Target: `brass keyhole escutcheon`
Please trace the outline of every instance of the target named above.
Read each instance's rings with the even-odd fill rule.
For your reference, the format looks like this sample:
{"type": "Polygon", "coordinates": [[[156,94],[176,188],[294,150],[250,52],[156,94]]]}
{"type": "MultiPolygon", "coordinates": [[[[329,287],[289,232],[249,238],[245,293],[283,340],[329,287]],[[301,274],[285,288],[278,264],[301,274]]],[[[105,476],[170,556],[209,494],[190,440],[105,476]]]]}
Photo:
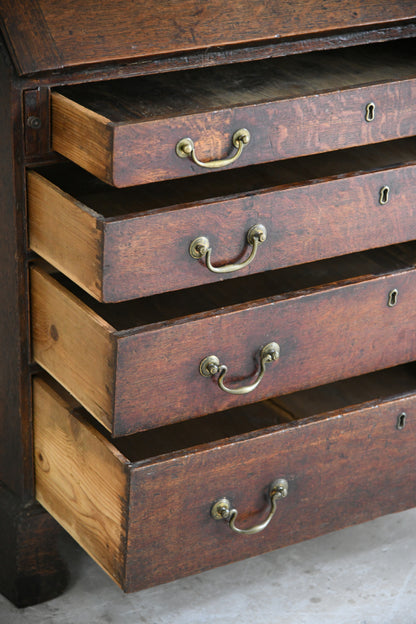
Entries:
{"type": "Polygon", "coordinates": [[[400,430],[404,429],[406,422],[406,416],[407,416],[405,412],[402,412],[397,418],[396,427],[399,431],[400,430]]]}
{"type": "Polygon", "coordinates": [[[398,291],[397,289],[393,289],[389,292],[388,297],[388,305],[389,307],[393,307],[397,305],[398,299],[398,291]]]}
{"type": "Polygon", "coordinates": [[[387,204],[389,200],[390,190],[389,186],[386,185],[381,188],[379,194],[379,202],[382,206],[383,205],[387,204]]]}
{"type": "Polygon", "coordinates": [[[375,115],[375,102],[371,102],[366,105],[365,121],[370,122],[374,121],[375,115]]]}

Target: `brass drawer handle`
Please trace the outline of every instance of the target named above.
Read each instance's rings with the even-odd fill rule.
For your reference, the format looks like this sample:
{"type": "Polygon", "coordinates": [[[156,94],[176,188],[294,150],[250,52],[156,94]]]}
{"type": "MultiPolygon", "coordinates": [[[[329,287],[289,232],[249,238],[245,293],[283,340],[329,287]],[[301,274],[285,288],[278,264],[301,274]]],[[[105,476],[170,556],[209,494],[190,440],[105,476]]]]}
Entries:
{"type": "Polygon", "coordinates": [[[198,237],[192,241],[189,250],[191,257],[197,259],[203,258],[205,256],[207,268],[212,272],[217,273],[230,273],[244,268],[250,264],[254,259],[259,245],[265,241],[267,237],[267,229],[261,224],[256,224],[248,230],[246,238],[248,244],[252,247],[252,251],[247,259],[240,263],[232,264],[216,267],[211,264],[211,260],[212,248],[210,247],[209,238],[202,236],[198,237]]]}
{"type": "Polygon", "coordinates": [[[228,370],[227,366],[220,364],[218,357],[214,355],[208,356],[201,361],[200,366],[200,374],[206,377],[211,377],[220,372],[218,379],[218,385],[224,392],[235,395],[240,395],[247,394],[255,390],[262,380],[268,363],[275,361],[279,358],[280,352],[280,348],[278,344],[273,341],[262,348],[260,355],[260,371],[257,379],[253,384],[237,388],[230,388],[225,386],[224,382],[224,378],[228,370]]]}
{"type": "Polygon", "coordinates": [[[230,528],[236,533],[249,535],[256,534],[264,530],[269,524],[275,513],[277,505],[277,501],[287,496],[288,492],[288,483],[286,479],[280,478],[275,481],[270,485],[269,492],[271,507],[270,511],[265,521],[248,529],[244,529],[238,528],[235,524],[237,518],[238,512],[236,509],[232,508],[230,501],[226,498],[221,498],[215,502],[211,509],[211,516],[215,519],[219,520],[222,519],[229,523],[230,528]]]}
{"type": "Polygon", "coordinates": [[[219,168],[227,166],[237,161],[241,155],[244,148],[250,141],[250,133],[247,129],[243,128],[238,130],[233,134],[232,141],[235,148],[237,148],[237,152],[231,157],[214,161],[207,162],[203,162],[198,159],[195,153],[195,147],[192,138],[182,138],[177,144],[175,149],[178,156],[182,158],[190,157],[194,163],[203,168],[219,168]]]}

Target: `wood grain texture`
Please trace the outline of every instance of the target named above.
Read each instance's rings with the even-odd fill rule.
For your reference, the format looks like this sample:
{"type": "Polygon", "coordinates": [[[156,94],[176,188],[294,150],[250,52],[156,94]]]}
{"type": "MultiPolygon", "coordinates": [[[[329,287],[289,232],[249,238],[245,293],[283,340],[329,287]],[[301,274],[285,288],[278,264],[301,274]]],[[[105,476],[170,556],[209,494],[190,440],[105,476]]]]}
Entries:
{"type": "Polygon", "coordinates": [[[71,158],[99,178],[106,179],[111,177],[112,137],[112,129],[110,121],[101,115],[94,113],[54,92],[51,97],[52,105],[52,148],[65,156],[71,158]]]}
{"type": "MultiPolygon", "coordinates": [[[[52,277],[38,274],[34,308],[41,311],[33,337],[43,354],[90,402],[107,428],[127,432],[143,426],[143,413],[152,426],[169,422],[168,402],[174,403],[177,451],[164,450],[157,431],[146,432],[136,455],[120,454],[68,397],[44,385],[34,405],[41,408],[41,441],[52,462],[48,465],[42,452],[36,458],[44,501],[124,588],[131,591],[232,560],[415,504],[413,395],[357,407],[355,424],[348,418],[352,410],[298,421],[297,403],[268,401],[268,415],[260,418],[261,405],[249,410],[251,426],[231,440],[238,427],[231,416],[224,429],[225,442],[200,436],[215,435],[202,416],[195,424],[196,448],[181,451],[181,419],[190,417],[182,387],[189,388],[196,368],[176,357],[182,347],[194,355],[199,333],[181,333],[186,323],[198,330],[215,331],[230,370],[231,384],[241,384],[256,373],[256,352],[250,340],[262,324],[273,333],[283,317],[284,357],[293,351],[291,379],[283,379],[281,388],[302,387],[328,379],[415,358],[414,327],[414,269],[395,261],[384,274],[375,266],[373,277],[363,270],[339,277],[342,283],[330,286],[316,264],[313,279],[296,293],[295,282],[288,288],[291,272],[278,272],[285,285],[276,289],[267,276],[261,280],[268,294],[238,302],[242,282],[229,281],[229,297],[204,288],[179,293],[172,307],[162,295],[146,302],[107,307],[102,316],[83,303],[83,294],[71,295],[52,277]],[[278,470],[290,477],[290,492],[295,494],[285,530],[281,531],[284,510],[279,507],[274,533],[228,547],[221,532],[223,524],[208,523],[210,505],[218,490],[230,496],[241,511],[240,522],[250,524],[264,517],[266,480],[278,470]],[[115,425],[114,399],[127,406],[127,420],[115,425]],[[386,295],[391,287],[399,287],[399,304],[386,311],[386,295]],[[397,409],[408,411],[410,428],[397,432],[397,409]],[[152,437],[162,456],[140,457],[152,437]],[[198,479],[207,473],[209,504],[198,479]],[[164,383],[180,394],[164,397],[164,383]],[[261,427],[274,427],[258,435],[252,419],[261,427]],[[243,343],[251,348],[242,355],[237,352],[243,343]],[[125,383],[125,369],[132,375],[132,384],[125,383]],[[246,321],[248,327],[235,326],[233,320],[246,321]],[[156,520],[148,532],[149,513],[156,520]],[[240,490],[241,476],[248,476],[240,490]]],[[[73,3],[0,0],[0,18],[4,35],[19,72],[41,72],[35,77],[16,80],[1,47],[0,110],[4,123],[0,132],[0,154],[4,178],[0,182],[0,255],[1,265],[0,344],[6,356],[0,370],[0,479],[20,495],[17,503],[0,492],[1,558],[0,589],[6,593],[17,579],[21,605],[33,602],[36,582],[40,598],[59,590],[60,566],[50,537],[56,531],[49,517],[27,503],[33,496],[32,424],[28,408],[30,370],[29,363],[26,226],[24,212],[23,144],[31,162],[50,161],[47,99],[48,87],[243,61],[414,34],[415,3],[378,0],[341,3],[310,0],[258,5],[241,0],[226,8],[216,0],[201,5],[189,0],[158,4],[158,21],[152,5],[105,0],[102,14],[78,0],[73,3]],[[22,130],[26,115],[40,106],[44,128],[40,135],[22,130]],[[140,12],[140,43],[134,27],[140,12]],[[276,24],[288,29],[277,33],[276,24]]],[[[359,96],[377,98],[375,125],[356,135],[342,128],[358,121],[352,114],[341,120],[340,108],[357,102],[320,93],[320,102],[337,122],[329,128],[324,112],[313,108],[312,93],[298,92],[298,110],[278,111],[292,136],[275,143],[266,159],[278,159],[308,134],[317,145],[302,146],[300,153],[313,153],[321,138],[312,124],[315,113],[322,126],[322,149],[334,149],[332,133],[339,133],[343,145],[371,143],[414,133],[413,79],[382,62],[386,70],[375,93],[360,83],[354,88],[359,96]],[[290,116],[298,123],[306,99],[306,127],[292,130],[290,116]],[[408,109],[397,109],[397,98],[410,104],[408,109]]],[[[65,133],[65,123],[75,128],[68,149],[100,177],[124,185],[132,172],[115,170],[107,154],[112,140],[111,121],[72,105],[64,122],[56,121],[58,143],[65,133]]],[[[216,106],[196,112],[186,108],[182,96],[182,117],[197,115],[198,154],[207,159],[229,151],[228,116],[248,103],[232,100],[220,128],[211,124],[216,106]]],[[[135,138],[126,125],[118,139],[123,148],[121,166],[140,167],[130,156],[135,138]]],[[[258,101],[261,124],[277,121],[266,101],[258,101]]],[[[152,134],[167,130],[160,122],[145,138],[148,151],[160,149],[152,134]]],[[[210,395],[216,384],[208,382],[203,410],[216,409],[210,395]]],[[[87,219],[88,242],[97,250],[91,219],[87,219]]],[[[79,225],[85,216],[83,206],[72,222],[79,225]]],[[[91,247],[86,261],[96,263],[91,247]]],[[[298,73],[299,84],[305,84],[303,72],[298,73]]],[[[143,167],[147,181],[155,177],[143,167]]],[[[274,375],[266,395],[274,389],[274,375]]]]}
{"type": "Polygon", "coordinates": [[[23,502],[33,501],[33,469],[31,459],[32,437],[31,431],[30,386],[28,379],[29,346],[28,341],[28,303],[25,259],[26,247],[24,203],[24,178],[22,169],[16,163],[22,163],[22,113],[21,106],[22,96],[20,86],[16,84],[14,72],[2,42],[0,42],[0,113],[2,121],[0,125],[0,159],[2,170],[0,178],[0,290],[2,294],[0,302],[0,347],[5,356],[0,363],[0,438],[2,442],[0,456],[0,481],[23,502]]]}
{"type": "Polygon", "coordinates": [[[398,254],[388,251],[349,256],[345,262],[339,260],[273,274],[260,280],[237,280],[180,294],[114,306],[90,303],[99,313],[95,312],[51,277],[43,275],[40,269],[34,269],[32,281],[33,351],[35,359],[61,383],[115,435],[126,435],[135,431],[157,427],[281,394],[396,365],[416,359],[415,310],[413,294],[416,278],[413,247],[409,246],[398,254]],[[257,377],[259,350],[270,341],[278,342],[281,349],[280,359],[269,367],[259,387],[248,395],[236,396],[227,394],[219,389],[215,378],[203,378],[199,372],[199,364],[204,357],[214,354],[230,368],[225,382],[232,386],[246,385],[257,377]],[[398,304],[392,308],[387,306],[389,291],[399,290],[398,304]]]}
{"type": "Polygon", "coordinates": [[[383,402],[394,396],[414,394],[416,367],[416,363],[412,363],[371,373],[367,375],[346,379],[333,383],[273,398],[271,401],[288,415],[288,418],[297,419],[309,418],[315,414],[343,410],[349,406],[354,406],[371,401],[383,402]]]}
{"type": "Polygon", "coordinates": [[[0,14],[2,31],[15,64],[17,73],[23,74],[35,71],[39,62],[39,68],[50,65],[61,68],[62,63],[52,34],[44,17],[38,0],[27,1],[23,0],[2,0],[0,6],[0,14]]]}
{"type": "Polygon", "coordinates": [[[372,86],[269,103],[220,110],[213,113],[202,113],[170,120],[156,120],[150,123],[120,125],[115,127],[113,173],[111,183],[119,187],[155,181],[168,178],[181,177],[204,173],[203,169],[194,164],[190,159],[180,159],[175,155],[176,142],[187,136],[193,138],[196,152],[201,160],[212,160],[229,155],[231,151],[231,138],[235,129],[247,127],[251,131],[252,139],[240,158],[228,168],[240,167],[258,163],[362,145],[414,135],[416,131],[414,104],[416,96],[416,79],[372,86]],[[367,103],[374,101],[379,115],[371,125],[365,121],[365,111],[367,103]],[[145,159],[143,149],[144,145],[148,151],[145,159]]]}
{"type": "Polygon", "coordinates": [[[157,426],[273,396],[410,361],[416,358],[415,311],[411,293],[415,287],[416,277],[412,271],[347,285],[307,292],[232,309],[225,309],[205,316],[163,326],[157,329],[122,335],[118,339],[118,356],[114,419],[117,434],[126,434],[139,427],[144,428],[157,426]],[[250,394],[241,396],[228,395],[219,389],[215,378],[208,379],[199,375],[199,363],[207,356],[214,354],[230,368],[225,382],[232,387],[244,386],[257,379],[259,350],[273,340],[280,345],[280,359],[270,366],[258,388],[250,394]],[[400,291],[400,305],[391,309],[387,307],[388,292],[395,288],[400,291]]]}
{"type": "Polygon", "coordinates": [[[31,312],[33,347],[33,358],[49,372],[57,370],[61,371],[58,377],[62,385],[73,393],[104,425],[109,426],[113,409],[114,363],[114,345],[111,337],[113,329],[102,319],[58,285],[46,274],[36,268],[31,269],[31,312]]]}
{"type": "Polygon", "coordinates": [[[416,367],[415,363],[411,363],[383,370],[282,396],[273,397],[265,401],[238,407],[163,427],[111,440],[112,444],[134,463],[142,462],[151,463],[162,455],[181,455],[194,447],[224,441],[231,438],[256,435],[259,430],[272,429],[298,420],[313,417],[320,413],[337,411],[371,401],[383,402],[395,396],[414,394],[416,387],[415,381],[416,367]]]}
{"type": "MultiPolygon", "coordinates": [[[[416,22],[405,21],[381,26],[373,25],[368,28],[326,32],[319,36],[312,34],[300,38],[275,40],[271,42],[249,43],[242,46],[233,46],[229,48],[215,48],[183,52],[170,56],[148,57],[132,60],[127,63],[116,61],[88,66],[87,72],[82,66],[66,67],[60,72],[44,72],[36,74],[36,85],[49,88],[73,84],[96,82],[100,80],[134,77],[153,74],[230,64],[281,57],[315,51],[347,48],[359,45],[408,39],[416,36],[416,22]]],[[[29,76],[22,80],[33,86],[29,76]]]]}
{"type": "Polygon", "coordinates": [[[25,153],[26,157],[37,157],[50,153],[50,106],[49,107],[50,92],[48,88],[38,86],[37,88],[29,89],[25,90],[23,95],[24,101],[24,123],[25,153]],[[39,127],[32,127],[29,121],[32,118],[37,118],[39,127]]]}
{"type": "Polygon", "coordinates": [[[120,583],[124,571],[123,558],[123,548],[125,541],[126,504],[128,499],[127,486],[126,461],[103,437],[98,435],[92,427],[81,426],[77,420],[69,418],[69,412],[75,404],[69,395],[64,398],[55,390],[41,379],[35,379],[33,386],[33,405],[35,426],[34,437],[34,447],[36,480],[36,495],[38,500],[115,580],[120,583]]]}
{"type": "Polygon", "coordinates": [[[6,58],[4,47],[0,45],[0,113],[5,122],[0,125],[0,154],[3,170],[0,180],[0,211],[2,222],[0,230],[0,261],[2,269],[0,276],[1,291],[5,294],[0,300],[0,313],[2,321],[0,325],[0,343],[3,350],[8,353],[7,362],[3,360],[0,369],[0,434],[2,440],[9,440],[0,456],[0,478],[13,491],[22,491],[22,471],[23,450],[19,424],[17,418],[20,397],[19,384],[20,355],[19,350],[20,337],[19,326],[19,310],[17,302],[19,288],[16,282],[17,266],[16,239],[16,223],[13,208],[15,197],[12,156],[14,149],[12,130],[12,106],[10,93],[12,72],[9,59],[6,58]]]}
{"type": "MultiPolygon", "coordinates": [[[[365,401],[358,404],[351,389],[345,393],[354,405],[346,404],[331,412],[320,412],[320,403],[308,406],[308,417],[297,419],[296,411],[289,425],[282,420],[274,426],[204,443],[153,457],[149,447],[147,458],[131,463],[132,457],[123,455],[91,426],[83,411],[70,409],[72,403],[42,382],[35,381],[37,477],[39,496],[50,511],[121,585],[125,591],[134,591],[284,546],[381,515],[413,506],[416,501],[416,486],[414,448],[416,440],[416,409],[415,374],[407,377],[408,384],[393,383],[400,394],[387,396],[370,382],[365,401]],[[289,497],[280,501],[275,516],[267,529],[255,536],[235,535],[223,521],[215,521],[210,515],[211,505],[225,495],[239,511],[238,527],[249,527],[263,520],[268,510],[267,493],[269,484],[279,476],[289,481],[289,497]],[[397,415],[404,411],[407,415],[405,429],[396,429],[397,415]],[[107,535],[109,547],[103,548],[103,534],[107,535]]],[[[130,440],[131,448],[140,443],[140,434],[130,440]]],[[[270,404],[266,403],[263,411],[272,411],[270,404]]],[[[261,415],[253,418],[262,426],[261,415]]]]}
{"type": "Polygon", "coordinates": [[[240,559],[306,539],[387,513],[414,506],[416,499],[416,486],[414,474],[415,397],[364,407],[342,415],[338,412],[261,436],[159,463],[156,471],[147,466],[133,471],[131,485],[131,501],[126,589],[133,591],[149,585],[240,559]],[[285,477],[289,483],[289,496],[278,503],[278,510],[267,530],[255,536],[236,535],[221,521],[214,521],[210,516],[211,504],[220,497],[227,496],[239,511],[239,527],[249,527],[263,520],[268,509],[266,495],[269,484],[277,477],[285,477]],[[162,521],[149,527],[146,549],[141,548],[141,523],[137,515],[144,508],[162,521]],[[406,410],[409,427],[402,432],[396,430],[397,414],[406,410]],[[161,543],[166,521],[162,514],[169,509],[169,536],[161,543]],[[155,496],[162,486],[165,496],[155,496]],[[179,552],[189,555],[178,557],[179,552]]]}
{"type": "Polygon", "coordinates": [[[416,239],[416,164],[416,144],[413,139],[302,159],[297,159],[254,168],[123,190],[114,190],[72,170],[42,170],[42,175],[30,171],[28,179],[30,242],[32,249],[101,301],[116,302],[278,268],[409,240],[416,239]],[[216,274],[207,270],[204,260],[198,261],[189,256],[189,244],[198,236],[207,236],[213,249],[212,262],[218,266],[240,261],[250,253],[245,234],[257,222],[267,227],[267,240],[259,249],[254,262],[238,273],[216,274]],[[390,188],[388,204],[380,205],[380,189],[386,185],[390,188]]]}
{"type": "Polygon", "coordinates": [[[110,120],[114,123],[134,123],[195,114],[245,105],[255,105],[260,103],[306,97],[311,95],[380,83],[403,80],[415,77],[414,40],[404,40],[372,45],[359,46],[344,50],[329,50],[289,56],[256,62],[186,71],[179,74],[171,73],[113,81],[100,81],[95,84],[84,84],[62,88],[58,92],[94,113],[110,120]]]}
{"type": "Polygon", "coordinates": [[[30,399],[28,295],[26,261],[26,235],[23,161],[22,86],[17,80],[1,40],[0,43],[0,159],[1,165],[0,188],[0,292],[0,347],[3,355],[0,365],[0,552],[0,592],[20,608],[54,598],[64,590],[68,580],[68,573],[57,550],[58,525],[34,500],[34,484],[32,422],[30,399]]]}
{"type": "Polygon", "coordinates": [[[102,284],[102,220],[99,215],[65,194],[57,191],[56,187],[34,172],[30,171],[27,177],[28,215],[29,221],[29,244],[32,250],[38,253],[57,268],[64,271],[67,275],[77,283],[81,282],[86,291],[97,298],[101,298],[102,284]]]}
{"type": "Polygon", "coordinates": [[[156,11],[154,3],[141,1],[132,3],[125,0],[106,0],[101,3],[99,12],[92,6],[88,7],[80,0],[74,0],[70,5],[39,0],[32,2],[25,0],[3,0],[1,6],[3,27],[14,55],[16,63],[22,74],[88,63],[127,59],[255,41],[272,40],[308,34],[319,34],[326,30],[343,29],[410,19],[416,16],[414,5],[411,0],[393,3],[382,0],[365,1],[349,0],[340,4],[334,0],[325,3],[314,0],[288,0],[284,2],[254,5],[247,0],[223,3],[218,0],[209,0],[202,6],[194,0],[176,0],[158,3],[156,11]],[[34,36],[38,31],[41,39],[34,36]]]}
{"type": "Polygon", "coordinates": [[[53,124],[58,130],[58,139],[52,145],[59,152],[107,182],[121,187],[207,172],[187,158],[178,158],[174,148],[180,139],[189,136],[194,140],[197,157],[203,161],[212,161],[233,154],[232,137],[237,128],[249,128],[252,138],[240,157],[230,168],[406,137],[415,134],[414,117],[415,66],[410,46],[387,45],[376,50],[370,47],[302,55],[287,59],[274,59],[248,65],[237,65],[182,73],[180,81],[167,75],[127,81],[108,82],[66,89],[52,97],[53,124]],[[110,133],[113,140],[97,152],[89,147],[90,115],[98,115],[91,130],[93,144],[97,133],[101,141],[101,132],[110,133]],[[366,104],[373,101],[377,111],[372,124],[365,121],[366,104]],[[68,124],[66,117],[75,122],[68,124]]]}

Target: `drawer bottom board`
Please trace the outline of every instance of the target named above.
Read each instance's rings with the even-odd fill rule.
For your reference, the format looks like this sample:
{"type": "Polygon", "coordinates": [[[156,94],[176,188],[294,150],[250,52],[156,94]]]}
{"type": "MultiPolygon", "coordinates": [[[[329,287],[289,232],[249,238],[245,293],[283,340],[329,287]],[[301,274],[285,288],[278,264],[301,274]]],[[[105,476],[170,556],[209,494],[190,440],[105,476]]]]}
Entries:
{"type": "Polygon", "coordinates": [[[37,497],[40,502],[113,578],[126,591],[135,591],[291,544],[379,516],[416,505],[416,463],[414,450],[416,442],[416,369],[410,365],[366,376],[363,381],[348,381],[199,419],[194,423],[184,423],[114,441],[93,426],[89,415],[57,385],[41,377],[34,380],[35,460],[37,497]],[[239,528],[249,528],[264,521],[269,511],[268,491],[270,483],[279,477],[288,481],[288,496],[277,501],[276,512],[268,527],[254,536],[234,533],[226,521],[213,519],[210,512],[214,502],[225,496],[239,512],[236,524],[239,528]],[[194,427],[193,447],[186,433],[187,428],[194,427]],[[183,445],[191,444],[188,448],[175,448],[175,434],[183,445]],[[222,420],[223,438],[215,432],[222,420]],[[237,435],[227,434],[227,429],[239,431],[237,435]]]}

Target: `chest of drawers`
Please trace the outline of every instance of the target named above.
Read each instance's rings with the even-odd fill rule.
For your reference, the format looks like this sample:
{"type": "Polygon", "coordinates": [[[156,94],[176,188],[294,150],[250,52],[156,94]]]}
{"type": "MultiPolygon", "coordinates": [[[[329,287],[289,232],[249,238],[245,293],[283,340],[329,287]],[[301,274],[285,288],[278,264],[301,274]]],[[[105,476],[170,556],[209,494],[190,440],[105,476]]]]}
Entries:
{"type": "Polygon", "coordinates": [[[2,287],[0,340],[4,354],[0,382],[2,451],[0,457],[3,568],[0,579],[1,591],[20,606],[46,599],[62,591],[66,576],[51,538],[61,524],[126,591],[133,591],[263,552],[416,504],[414,458],[416,402],[415,232],[416,126],[416,14],[412,2],[322,2],[247,3],[187,2],[153,3],[102,2],[100,14],[75,3],[20,2],[1,4],[4,43],[1,48],[2,174],[0,186],[2,287]]]}

